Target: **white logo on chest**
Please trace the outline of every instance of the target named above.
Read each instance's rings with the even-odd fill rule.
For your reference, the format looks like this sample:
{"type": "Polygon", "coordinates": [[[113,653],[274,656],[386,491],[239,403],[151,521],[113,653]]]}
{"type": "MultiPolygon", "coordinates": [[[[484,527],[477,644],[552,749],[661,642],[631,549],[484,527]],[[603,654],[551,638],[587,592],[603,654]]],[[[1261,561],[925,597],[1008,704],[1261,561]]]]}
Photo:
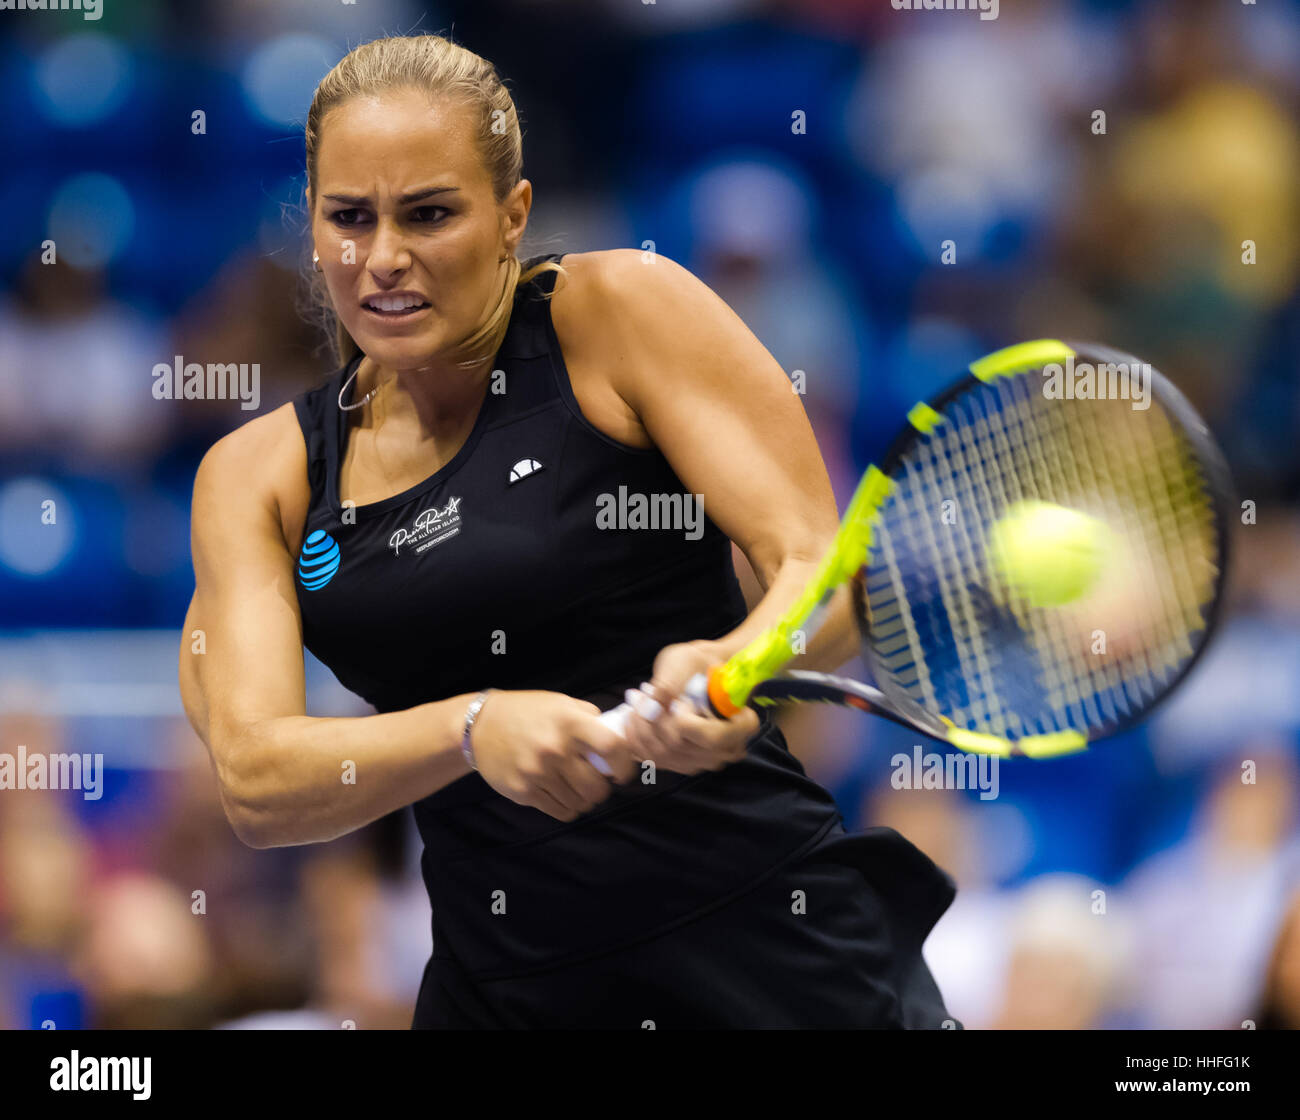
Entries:
{"type": "Polygon", "coordinates": [[[442,509],[435,507],[425,510],[416,517],[410,527],[397,530],[390,538],[389,544],[397,556],[403,546],[413,547],[416,553],[420,553],[456,535],[461,528],[460,497],[452,497],[442,509]]]}
{"type": "Polygon", "coordinates": [[[525,458],[517,462],[512,468],[509,475],[509,484],[513,484],[543,468],[543,464],[535,458],[525,458]]]}

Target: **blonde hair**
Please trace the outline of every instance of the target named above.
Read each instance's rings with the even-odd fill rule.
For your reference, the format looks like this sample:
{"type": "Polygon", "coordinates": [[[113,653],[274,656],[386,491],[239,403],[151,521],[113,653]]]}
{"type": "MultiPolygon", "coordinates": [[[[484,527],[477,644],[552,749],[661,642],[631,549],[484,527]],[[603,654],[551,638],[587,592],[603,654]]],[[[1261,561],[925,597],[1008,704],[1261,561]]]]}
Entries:
{"type": "MultiPolygon", "coordinates": [[[[308,197],[315,197],[321,126],[329,112],[353,97],[406,88],[419,90],[433,96],[452,96],[475,111],[477,118],[477,140],[498,203],[505,199],[521,179],[523,162],[521,129],[514,101],[490,61],[434,33],[381,38],[358,46],[341,59],[318,84],[304,126],[308,197]]],[[[470,367],[492,357],[505,337],[517,289],[547,270],[564,275],[564,269],[554,261],[541,262],[525,271],[513,250],[506,261],[506,280],[486,319],[461,346],[467,357],[461,364],[470,367]]],[[[331,330],[338,365],[348,364],[360,351],[332,307],[320,273],[311,272],[312,296],[320,310],[327,330],[331,330]]]]}

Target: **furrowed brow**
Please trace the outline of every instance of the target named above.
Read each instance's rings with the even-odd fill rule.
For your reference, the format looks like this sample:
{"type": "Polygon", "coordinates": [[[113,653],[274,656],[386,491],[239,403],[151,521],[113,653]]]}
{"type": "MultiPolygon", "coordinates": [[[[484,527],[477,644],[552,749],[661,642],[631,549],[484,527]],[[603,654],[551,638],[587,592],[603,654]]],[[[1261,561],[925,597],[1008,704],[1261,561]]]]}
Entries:
{"type": "MultiPolygon", "coordinates": [[[[406,205],[442,194],[459,192],[459,188],[448,186],[439,186],[429,188],[419,189],[399,196],[397,202],[401,205],[406,205]]],[[[325,194],[324,198],[329,201],[351,206],[366,206],[371,204],[370,197],[342,194],[325,194]]]]}

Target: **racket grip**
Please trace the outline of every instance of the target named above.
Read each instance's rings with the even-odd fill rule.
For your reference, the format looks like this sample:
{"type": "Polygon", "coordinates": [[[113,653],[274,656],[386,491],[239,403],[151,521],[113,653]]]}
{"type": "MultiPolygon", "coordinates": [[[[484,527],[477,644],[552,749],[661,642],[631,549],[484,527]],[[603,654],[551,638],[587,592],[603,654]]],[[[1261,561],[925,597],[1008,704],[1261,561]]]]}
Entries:
{"type": "Polygon", "coordinates": [[[589,752],[586,756],[588,762],[599,772],[607,777],[612,777],[613,773],[603,758],[597,754],[589,752]]]}
{"type": "MultiPolygon", "coordinates": [[[[603,712],[599,718],[601,722],[622,736],[632,707],[628,703],[623,703],[614,708],[603,712]]],[[[612,771],[602,757],[594,753],[585,755],[589,763],[598,771],[608,777],[612,777],[612,771]]]]}
{"type": "Polygon", "coordinates": [[[620,735],[624,734],[628,718],[632,710],[631,705],[625,702],[602,713],[599,718],[601,722],[620,735]]]}
{"type": "MultiPolygon", "coordinates": [[[[714,714],[708,700],[708,683],[706,674],[697,674],[687,682],[682,695],[699,713],[709,715],[714,714]]],[[[624,734],[627,721],[633,709],[630,703],[625,702],[602,713],[600,717],[601,722],[620,735],[624,734]]],[[[606,776],[612,776],[612,772],[602,757],[590,752],[586,757],[591,765],[606,776]]]]}

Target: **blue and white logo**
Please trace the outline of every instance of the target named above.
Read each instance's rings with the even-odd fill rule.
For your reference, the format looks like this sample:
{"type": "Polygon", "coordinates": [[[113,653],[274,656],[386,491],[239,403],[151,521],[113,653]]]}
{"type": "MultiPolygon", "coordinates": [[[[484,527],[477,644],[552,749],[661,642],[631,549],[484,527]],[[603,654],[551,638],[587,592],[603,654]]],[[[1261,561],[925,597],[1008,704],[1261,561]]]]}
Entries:
{"type": "Polygon", "coordinates": [[[329,534],[317,529],[307,537],[303,545],[298,565],[298,576],[303,587],[307,590],[318,590],[327,585],[337,572],[341,562],[341,551],[336,541],[329,534]]]}

